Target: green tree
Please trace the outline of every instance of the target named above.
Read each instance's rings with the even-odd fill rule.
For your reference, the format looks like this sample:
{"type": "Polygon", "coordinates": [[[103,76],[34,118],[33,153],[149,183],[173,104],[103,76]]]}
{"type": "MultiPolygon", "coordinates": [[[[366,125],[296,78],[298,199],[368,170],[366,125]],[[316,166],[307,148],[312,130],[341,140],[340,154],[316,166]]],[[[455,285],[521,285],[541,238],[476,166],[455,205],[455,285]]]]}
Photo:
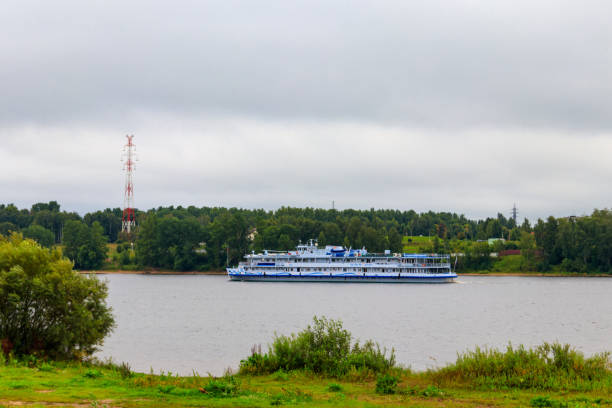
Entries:
{"type": "Polygon", "coordinates": [[[59,249],[45,249],[32,240],[24,239],[18,234],[14,234],[9,238],[0,237],[0,340],[16,355],[39,354],[53,358],[74,358],[92,354],[114,327],[114,320],[110,308],[106,305],[107,285],[93,277],[86,277],[73,271],[71,262],[63,257],[59,249]]]}
{"type": "Polygon", "coordinates": [[[89,213],[84,216],[83,221],[89,225],[93,225],[93,222],[98,221],[104,230],[104,234],[108,237],[110,242],[116,242],[121,229],[122,210],[118,208],[111,209],[107,208],[103,211],[97,211],[93,213],[89,213]]]}
{"type": "Polygon", "coordinates": [[[446,225],[442,222],[438,224],[435,224],[435,228],[436,234],[440,239],[445,239],[447,236],[448,230],[446,226],[446,225]]]}
{"type": "Polygon", "coordinates": [[[52,211],[47,209],[43,209],[33,214],[33,223],[41,226],[53,232],[55,241],[58,244],[61,240],[62,230],[64,223],[65,219],[67,218],[66,213],[60,213],[56,211],[52,211]]]}
{"type": "Polygon", "coordinates": [[[486,232],[486,237],[489,238],[501,238],[502,236],[502,226],[499,220],[500,219],[492,219],[487,223],[486,232]]]}
{"type": "Polygon", "coordinates": [[[346,230],[346,236],[349,242],[349,246],[352,246],[356,248],[363,246],[368,244],[360,241],[360,236],[363,236],[362,229],[362,220],[358,217],[355,216],[350,219],[350,221],[346,230]]]}
{"type": "Polygon", "coordinates": [[[399,233],[395,227],[392,227],[389,231],[388,235],[388,239],[390,250],[394,253],[399,253],[403,252],[402,236],[399,233]]]}
{"type": "Polygon", "coordinates": [[[536,243],[538,247],[542,250],[547,264],[554,265],[561,261],[560,248],[557,241],[558,237],[557,235],[559,227],[559,222],[555,217],[549,216],[546,222],[539,220],[534,228],[536,243]]]}
{"type": "Polygon", "coordinates": [[[526,217],[520,227],[522,231],[528,232],[532,232],[532,229],[529,221],[526,217]]]}
{"type": "Polygon", "coordinates": [[[55,237],[53,232],[41,226],[33,224],[26,228],[22,230],[22,233],[25,238],[29,238],[35,240],[40,244],[45,247],[51,247],[55,242],[55,237]]]}
{"type": "MultiPolygon", "coordinates": [[[[160,219],[154,214],[148,214],[146,218],[141,224],[136,245],[136,257],[140,265],[183,271],[191,270],[200,266],[204,262],[203,255],[197,251],[201,242],[205,241],[205,233],[202,227],[194,217],[190,216],[180,219],[170,215],[160,219]]],[[[210,250],[221,252],[222,248],[214,247],[210,250]]]]}
{"type": "Polygon", "coordinates": [[[81,221],[68,220],[64,228],[64,237],[65,253],[74,263],[76,268],[81,269],[96,269],[101,267],[106,257],[107,249],[106,243],[107,239],[103,234],[103,230],[99,223],[95,222],[89,227],[81,221]]]}
{"type": "Polygon", "coordinates": [[[131,260],[130,253],[131,255],[131,250],[124,250],[119,256],[119,263],[121,266],[125,266],[131,264],[131,260]]]}
{"type": "Polygon", "coordinates": [[[318,245],[323,247],[324,246],[328,245],[328,242],[324,231],[321,231],[318,236],[317,241],[318,245]]]}
{"type": "Polygon", "coordinates": [[[326,244],[331,245],[343,245],[344,235],[339,225],[333,222],[326,222],[323,226],[323,230],[325,234],[326,240],[326,244]]]}
{"type": "Polygon", "coordinates": [[[436,236],[434,236],[432,243],[432,252],[437,254],[442,252],[442,246],[439,238],[436,234],[436,236]]]}
{"type": "Polygon", "coordinates": [[[509,240],[514,241],[519,241],[521,237],[521,231],[520,229],[515,227],[510,230],[509,240]]]}
{"type": "Polygon", "coordinates": [[[0,203],[0,224],[8,222],[17,227],[11,230],[13,231],[17,231],[21,228],[27,227],[31,222],[32,218],[29,211],[26,209],[19,210],[15,205],[11,204],[5,205],[0,203]]]}
{"type": "Polygon", "coordinates": [[[490,255],[491,250],[489,244],[486,242],[476,242],[466,248],[464,256],[462,260],[462,267],[469,270],[484,270],[488,269],[491,265],[492,261],[490,255]]]}
{"type": "Polygon", "coordinates": [[[535,238],[533,234],[523,230],[521,233],[520,246],[521,254],[525,263],[522,268],[524,270],[534,270],[535,268],[536,247],[535,238]]]}
{"type": "Polygon", "coordinates": [[[505,249],[505,245],[503,241],[500,239],[494,241],[491,248],[493,253],[494,252],[499,253],[505,249]]]}
{"type": "Polygon", "coordinates": [[[136,259],[138,264],[144,266],[157,266],[160,258],[160,253],[161,249],[159,240],[158,217],[153,213],[146,216],[139,226],[138,231],[138,238],[136,241],[136,259]]]}
{"type": "Polygon", "coordinates": [[[12,232],[18,232],[19,228],[13,223],[8,221],[5,221],[0,223],[0,235],[8,236],[12,232]]]}
{"type": "Polygon", "coordinates": [[[370,227],[364,227],[361,231],[357,240],[359,242],[364,246],[371,252],[381,252],[381,248],[382,246],[378,238],[378,233],[374,228],[370,227]]]}
{"type": "Polygon", "coordinates": [[[279,238],[279,250],[286,251],[292,250],[295,246],[288,234],[282,234],[279,238]]]}
{"type": "Polygon", "coordinates": [[[59,212],[60,210],[60,204],[56,201],[51,201],[47,203],[37,203],[32,205],[31,210],[32,213],[43,211],[59,212]]]}

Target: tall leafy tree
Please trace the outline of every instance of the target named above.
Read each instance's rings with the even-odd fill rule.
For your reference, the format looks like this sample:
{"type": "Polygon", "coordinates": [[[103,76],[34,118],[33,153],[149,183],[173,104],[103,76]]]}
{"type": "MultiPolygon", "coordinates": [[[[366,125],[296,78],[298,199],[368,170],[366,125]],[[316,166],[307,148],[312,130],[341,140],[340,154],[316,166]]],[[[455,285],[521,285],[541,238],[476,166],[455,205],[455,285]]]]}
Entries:
{"type": "Polygon", "coordinates": [[[388,235],[388,239],[390,250],[395,253],[399,253],[403,252],[402,236],[399,233],[395,227],[392,227],[389,231],[388,235]]]}
{"type": "Polygon", "coordinates": [[[74,262],[76,268],[81,269],[96,269],[101,267],[106,257],[107,249],[106,243],[107,239],[103,234],[103,230],[99,223],[95,222],[90,227],[81,221],[69,220],[66,224],[64,230],[64,243],[66,256],[74,262]]]}
{"type": "Polygon", "coordinates": [[[40,244],[45,247],[51,247],[55,242],[55,237],[53,232],[41,226],[33,224],[26,228],[22,230],[22,233],[25,238],[29,238],[35,240],[40,244]]]}
{"type": "Polygon", "coordinates": [[[19,230],[18,226],[13,223],[8,221],[3,221],[5,222],[0,222],[0,235],[8,236],[12,232],[18,232],[19,230]]]}

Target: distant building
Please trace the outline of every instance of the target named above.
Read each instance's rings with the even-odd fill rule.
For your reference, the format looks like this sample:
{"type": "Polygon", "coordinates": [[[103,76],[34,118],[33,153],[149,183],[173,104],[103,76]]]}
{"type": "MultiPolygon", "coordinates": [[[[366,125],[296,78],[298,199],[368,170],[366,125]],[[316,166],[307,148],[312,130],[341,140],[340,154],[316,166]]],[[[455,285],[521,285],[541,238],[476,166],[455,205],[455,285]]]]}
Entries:
{"type": "Polygon", "coordinates": [[[489,238],[487,241],[489,245],[493,245],[496,241],[500,241],[504,243],[507,241],[503,238],[489,238]]]}
{"type": "Polygon", "coordinates": [[[519,249],[511,249],[509,250],[504,250],[499,252],[498,256],[501,257],[512,255],[521,255],[521,250],[519,249]]]}

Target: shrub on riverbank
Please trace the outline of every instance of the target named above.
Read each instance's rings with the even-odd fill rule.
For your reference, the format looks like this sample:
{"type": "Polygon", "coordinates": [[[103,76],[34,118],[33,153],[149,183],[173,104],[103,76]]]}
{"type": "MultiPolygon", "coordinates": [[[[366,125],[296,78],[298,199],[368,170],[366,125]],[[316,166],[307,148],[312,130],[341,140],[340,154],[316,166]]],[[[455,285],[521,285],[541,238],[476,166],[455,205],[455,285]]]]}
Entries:
{"type": "Polygon", "coordinates": [[[510,345],[503,351],[492,349],[477,349],[459,355],[456,362],[443,368],[429,372],[433,379],[439,383],[461,383],[492,388],[570,389],[581,390],[595,389],[612,385],[612,364],[609,353],[603,353],[587,358],[580,352],[568,345],[544,343],[532,349],[527,349],[523,346],[514,347],[510,345]]]}
{"type": "Polygon", "coordinates": [[[373,373],[381,373],[386,372],[395,366],[395,357],[393,349],[387,357],[387,349],[381,349],[377,343],[368,341],[361,345],[357,341],[352,345],[352,334],[344,329],[341,322],[337,320],[329,320],[324,317],[318,319],[315,315],[313,319],[313,325],[298,333],[290,336],[277,336],[266,354],[254,348],[251,355],[240,363],[240,372],[244,374],[266,374],[281,370],[287,371],[304,369],[315,373],[338,377],[345,375],[351,371],[365,371],[373,373]]]}
{"type": "Polygon", "coordinates": [[[27,355],[34,355],[59,359],[84,357],[94,352],[104,338],[113,329],[114,321],[110,307],[106,306],[107,286],[97,279],[80,275],[73,271],[71,262],[62,256],[61,250],[43,248],[33,240],[25,239],[19,234],[14,233],[10,238],[0,237],[0,340],[4,354],[27,355]]]}

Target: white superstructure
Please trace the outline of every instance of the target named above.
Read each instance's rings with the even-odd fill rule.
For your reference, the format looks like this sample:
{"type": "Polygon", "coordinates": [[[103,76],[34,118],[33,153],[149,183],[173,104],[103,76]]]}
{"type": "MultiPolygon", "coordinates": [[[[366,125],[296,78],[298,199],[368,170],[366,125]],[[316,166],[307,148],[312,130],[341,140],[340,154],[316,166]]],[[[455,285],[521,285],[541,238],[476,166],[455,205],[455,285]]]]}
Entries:
{"type": "Polygon", "coordinates": [[[244,261],[234,268],[226,268],[231,280],[246,281],[280,281],[339,282],[438,283],[451,282],[458,276],[451,270],[450,255],[426,254],[389,254],[369,254],[366,249],[355,250],[337,246],[328,246],[319,249],[312,240],[307,244],[298,245],[295,251],[284,252],[274,251],[265,251],[259,254],[247,254],[244,261]]]}

